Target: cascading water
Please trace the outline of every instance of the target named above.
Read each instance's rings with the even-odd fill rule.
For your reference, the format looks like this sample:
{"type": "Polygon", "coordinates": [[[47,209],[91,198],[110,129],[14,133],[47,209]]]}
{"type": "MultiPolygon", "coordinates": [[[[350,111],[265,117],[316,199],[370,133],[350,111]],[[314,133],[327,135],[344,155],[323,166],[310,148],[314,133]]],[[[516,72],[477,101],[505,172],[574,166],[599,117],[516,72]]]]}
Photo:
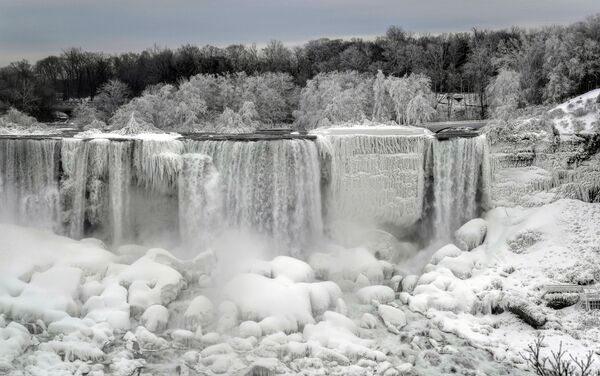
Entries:
{"type": "Polygon", "coordinates": [[[61,157],[63,173],[63,178],[60,191],[61,196],[62,218],[65,225],[65,233],[70,237],[76,239],[82,238],[84,234],[84,226],[86,203],[86,193],[88,166],[89,143],[80,139],[66,139],[62,141],[61,150],[61,157]]]}
{"type": "Polygon", "coordinates": [[[457,138],[446,140],[436,140],[433,144],[433,229],[435,237],[439,240],[449,240],[455,230],[467,221],[477,216],[482,204],[482,200],[487,199],[488,179],[487,142],[484,136],[472,138],[457,138]]]}
{"type": "Polygon", "coordinates": [[[3,139],[0,151],[0,218],[5,221],[9,220],[16,223],[48,228],[55,228],[58,222],[59,206],[58,181],[58,168],[57,164],[60,141],[52,139],[43,140],[25,139],[3,139]]]}
{"type": "Polygon", "coordinates": [[[109,185],[111,232],[113,244],[117,245],[122,244],[125,236],[131,236],[130,209],[130,194],[129,189],[131,185],[131,148],[132,144],[127,141],[122,142],[111,142],[109,146],[109,185]]]}
{"type": "Polygon", "coordinates": [[[203,154],[211,157],[216,168],[220,174],[223,193],[223,219],[225,227],[255,231],[272,236],[279,245],[297,251],[310,241],[320,236],[322,232],[319,156],[315,143],[305,140],[288,140],[243,142],[221,141],[196,141],[188,140],[185,144],[186,152],[203,154]]]}
{"type": "Polygon", "coordinates": [[[278,245],[281,252],[297,252],[323,234],[323,211],[328,223],[341,220],[393,231],[395,235],[417,230],[416,225],[431,215],[433,232],[439,238],[448,239],[456,228],[476,215],[487,196],[489,165],[486,152],[487,143],[483,137],[439,141],[422,132],[403,129],[399,134],[376,132],[330,134],[320,135],[317,141],[302,139],[258,141],[192,140],[158,140],[0,139],[0,190],[3,219],[37,226],[50,227],[71,237],[96,236],[109,241],[115,246],[130,241],[156,245],[156,239],[171,238],[189,248],[203,248],[220,232],[230,230],[246,230],[270,236],[278,245]],[[322,207],[321,188],[325,199],[322,207]]]}
{"type": "Polygon", "coordinates": [[[179,226],[182,243],[185,249],[192,250],[201,250],[208,246],[210,242],[218,233],[221,227],[222,207],[222,198],[220,190],[220,177],[209,156],[198,154],[185,154],[181,156],[182,162],[182,168],[179,178],[179,226]]]}

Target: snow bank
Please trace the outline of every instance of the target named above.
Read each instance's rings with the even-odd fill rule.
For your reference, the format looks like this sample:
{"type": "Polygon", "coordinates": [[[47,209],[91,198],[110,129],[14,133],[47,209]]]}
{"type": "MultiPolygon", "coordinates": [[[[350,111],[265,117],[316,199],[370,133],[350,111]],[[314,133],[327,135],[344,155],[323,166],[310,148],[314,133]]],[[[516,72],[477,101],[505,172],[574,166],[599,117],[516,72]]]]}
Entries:
{"type": "Polygon", "coordinates": [[[600,119],[600,113],[597,99],[600,94],[600,89],[596,89],[571,99],[559,105],[548,112],[556,129],[562,134],[572,134],[577,133],[581,134],[592,133],[600,131],[600,127],[598,122],[600,119]]]}
{"type": "Polygon", "coordinates": [[[314,278],[315,274],[310,265],[298,259],[286,256],[277,256],[270,262],[273,279],[282,276],[287,278],[294,282],[311,282],[314,278]]]}
{"type": "Polygon", "coordinates": [[[61,236],[56,235],[46,230],[28,228],[12,225],[0,224],[0,249],[4,251],[0,253],[0,275],[5,276],[26,277],[31,274],[40,266],[70,266],[80,268],[85,275],[104,272],[109,264],[115,260],[114,255],[95,244],[77,241],[61,236]]]}

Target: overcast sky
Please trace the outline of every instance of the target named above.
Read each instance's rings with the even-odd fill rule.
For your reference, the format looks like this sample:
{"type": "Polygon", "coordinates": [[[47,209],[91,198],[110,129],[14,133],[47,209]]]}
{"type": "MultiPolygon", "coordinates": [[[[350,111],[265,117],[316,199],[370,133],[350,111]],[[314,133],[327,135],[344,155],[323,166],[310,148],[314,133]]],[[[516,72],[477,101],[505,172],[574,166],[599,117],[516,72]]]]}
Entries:
{"type": "Polygon", "coordinates": [[[581,20],[590,15],[600,12],[600,0],[327,0],[0,0],[0,66],[24,58],[34,61],[50,54],[58,54],[66,47],[81,47],[86,50],[110,52],[139,51],[156,44],[175,48],[188,43],[200,45],[211,44],[221,46],[238,43],[262,45],[272,39],[281,40],[288,44],[296,44],[321,37],[371,37],[384,34],[389,25],[397,25],[414,32],[466,31],[472,28],[499,28],[516,25],[529,27],[550,24],[566,24],[581,20]]]}

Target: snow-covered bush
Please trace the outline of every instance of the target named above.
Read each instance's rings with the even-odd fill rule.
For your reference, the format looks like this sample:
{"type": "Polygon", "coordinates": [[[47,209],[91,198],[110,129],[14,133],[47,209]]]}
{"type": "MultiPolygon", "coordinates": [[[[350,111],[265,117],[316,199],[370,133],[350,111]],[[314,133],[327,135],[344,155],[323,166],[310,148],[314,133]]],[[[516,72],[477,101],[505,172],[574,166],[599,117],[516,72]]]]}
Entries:
{"type": "Polygon", "coordinates": [[[39,125],[38,121],[33,117],[26,114],[14,108],[10,108],[5,115],[0,116],[0,127],[14,127],[18,126],[23,127],[29,127],[39,125]]]}
{"type": "Polygon", "coordinates": [[[412,74],[401,78],[389,76],[386,81],[386,87],[392,106],[396,122],[400,124],[415,125],[432,119],[435,113],[432,102],[431,80],[426,76],[422,74],[412,74]]]}
{"type": "Polygon", "coordinates": [[[118,80],[110,80],[101,87],[97,95],[94,99],[93,104],[101,118],[102,121],[107,121],[113,116],[117,109],[126,103],[131,94],[129,87],[124,83],[118,80]]]}
{"type": "Polygon", "coordinates": [[[516,110],[519,104],[521,95],[520,80],[520,74],[514,71],[503,68],[487,87],[486,89],[489,100],[489,104],[492,116],[504,119],[508,118],[514,110],[516,110]]]}
{"type": "Polygon", "coordinates": [[[136,98],[118,109],[110,120],[111,127],[114,129],[119,129],[125,126],[129,122],[132,113],[139,119],[156,127],[163,130],[176,130],[182,128],[188,128],[199,122],[202,116],[206,114],[206,104],[194,91],[179,90],[171,85],[155,85],[145,90],[141,97],[136,98]]]}
{"type": "Polygon", "coordinates": [[[519,233],[513,238],[507,240],[507,243],[511,251],[518,254],[524,253],[527,249],[542,239],[542,234],[538,231],[528,230],[519,233]]]}
{"type": "Polygon", "coordinates": [[[298,110],[294,114],[298,126],[305,129],[313,129],[318,127],[347,122],[363,122],[372,113],[373,81],[372,77],[353,71],[337,72],[321,73],[308,81],[306,87],[301,90],[298,110]]]}

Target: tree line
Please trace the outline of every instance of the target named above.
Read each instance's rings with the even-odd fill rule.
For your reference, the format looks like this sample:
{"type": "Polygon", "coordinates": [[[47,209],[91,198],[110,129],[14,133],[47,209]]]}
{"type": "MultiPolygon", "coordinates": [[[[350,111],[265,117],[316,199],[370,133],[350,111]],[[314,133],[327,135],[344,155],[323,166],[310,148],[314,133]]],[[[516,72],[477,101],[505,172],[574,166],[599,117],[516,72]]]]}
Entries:
{"type": "MultiPolygon", "coordinates": [[[[489,87],[501,73],[517,85],[519,94],[515,100],[518,106],[546,103],[553,103],[600,86],[600,14],[571,25],[546,27],[527,30],[515,27],[501,30],[474,30],[464,33],[450,33],[435,35],[410,33],[398,27],[390,27],[385,35],[372,40],[317,39],[291,49],[279,41],[272,41],[260,49],[255,46],[235,45],[224,47],[184,45],[176,49],[154,47],[138,53],[109,54],[85,51],[80,48],[68,48],[59,55],[46,57],[33,64],[25,60],[12,63],[0,69],[0,112],[5,112],[12,107],[44,120],[49,119],[57,104],[87,98],[93,100],[107,83],[117,81],[123,83],[130,98],[138,97],[157,84],[167,84],[176,88],[198,74],[220,76],[242,73],[249,77],[271,72],[289,75],[291,84],[298,90],[284,90],[289,93],[297,93],[319,74],[352,71],[374,77],[379,70],[385,75],[399,78],[413,74],[428,77],[432,93],[475,93],[479,101],[481,118],[487,116],[489,87]]],[[[291,97],[286,100],[285,108],[298,106],[291,97]]],[[[290,110],[281,118],[291,122],[290,110]]]]}

